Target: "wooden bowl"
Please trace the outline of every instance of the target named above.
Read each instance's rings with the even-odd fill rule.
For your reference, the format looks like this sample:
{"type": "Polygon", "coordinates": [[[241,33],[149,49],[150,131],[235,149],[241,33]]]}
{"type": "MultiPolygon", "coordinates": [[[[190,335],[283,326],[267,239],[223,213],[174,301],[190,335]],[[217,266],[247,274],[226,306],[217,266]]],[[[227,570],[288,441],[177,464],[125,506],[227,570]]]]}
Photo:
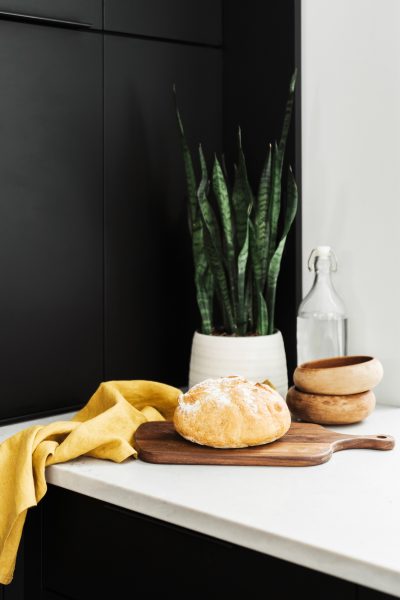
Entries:
{"type": "Polygon", "coordinates": [[[302,391],[314,394],[335,395],[343,395],[358,394],[372,389],[381,381],[383,374],[383,367],[378,359],[368,356],[346,356],[344,357],[329,358],[305,363],[297,367],[293,377],[296,388],[302,391]]]}
{"type": "Polygon", "coordinates": [[[315,395],[302,392],[294,387],[290,387],[287,396],[287,404],[293,416],[303,421],[325,425],[338,425],[354,423],[358,422],[364,419],[374,410],[375,404],[375,396],[373,392],[369,391],[358,394],[350,395],[315,395]]]}

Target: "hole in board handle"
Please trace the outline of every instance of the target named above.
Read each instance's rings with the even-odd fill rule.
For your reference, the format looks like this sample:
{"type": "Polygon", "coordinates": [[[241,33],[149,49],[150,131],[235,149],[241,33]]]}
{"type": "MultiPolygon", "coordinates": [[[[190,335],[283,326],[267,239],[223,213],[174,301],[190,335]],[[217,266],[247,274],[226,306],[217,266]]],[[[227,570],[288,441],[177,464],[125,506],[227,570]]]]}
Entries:
{"type": "Polygon", "coordinates": [[[380,435],[376,436],[378,439],[387,439],[387,436],[385,435],[380,435]]]}

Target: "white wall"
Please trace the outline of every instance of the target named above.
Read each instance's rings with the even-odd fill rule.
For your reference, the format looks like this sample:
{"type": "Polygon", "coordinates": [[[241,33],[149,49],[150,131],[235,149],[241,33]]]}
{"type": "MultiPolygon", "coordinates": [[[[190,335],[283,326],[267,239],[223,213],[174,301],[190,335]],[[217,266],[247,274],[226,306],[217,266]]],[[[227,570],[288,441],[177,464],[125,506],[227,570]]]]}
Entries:
{"type": "Polygon", "coordinates": [[[340,269],[335,277],[336,288],[346,303],[349,319],[349,354],[371,354],[381,358],[385,371],[384,380],[376,391],[379,402],[400,404],[400,0],[302,0],[302,112],[303,210],[303,290],[308,291],[312,279],[305,266],[309,252],[315,245],[331,245],[337,254],[340,269]]]}

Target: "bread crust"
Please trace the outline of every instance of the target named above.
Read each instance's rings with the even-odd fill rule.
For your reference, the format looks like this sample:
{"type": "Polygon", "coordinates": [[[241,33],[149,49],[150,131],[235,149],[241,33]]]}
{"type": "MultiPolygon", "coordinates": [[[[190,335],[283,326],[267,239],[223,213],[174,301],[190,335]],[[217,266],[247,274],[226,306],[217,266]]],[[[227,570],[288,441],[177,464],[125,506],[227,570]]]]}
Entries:
{"type": "Polygon", "coordinates": [[[233,376],[215,379],[208,379],[192,387],[187,393],[180,396],[174,415],[174,424],[177,432],[185,438],[198,444],[219,448],[240,448],[270,443],[282,437],[290,427],[291,419],[287,405],[279,393],[266,384],[252,382],[240,377],[233,376]]]}

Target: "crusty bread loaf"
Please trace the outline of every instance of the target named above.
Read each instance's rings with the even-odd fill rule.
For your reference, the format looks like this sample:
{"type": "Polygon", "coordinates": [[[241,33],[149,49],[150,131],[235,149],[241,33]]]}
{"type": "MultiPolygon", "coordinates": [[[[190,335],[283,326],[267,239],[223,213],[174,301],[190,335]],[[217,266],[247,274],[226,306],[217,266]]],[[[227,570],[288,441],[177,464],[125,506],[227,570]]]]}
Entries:
{"type": "Polygon", "coordinates": [[[208,379],[192,387],[186,394],[182,394],[174,415],[174,422],[177,432],[185,438],[199,444],[220,448],[237,448],[263,444],[271,442],[283,436],[290,427],[291,419],[286,403],[280,395],[268,385],[249,381],[241,377],[234,376],[216,379],[208,379]]]}

